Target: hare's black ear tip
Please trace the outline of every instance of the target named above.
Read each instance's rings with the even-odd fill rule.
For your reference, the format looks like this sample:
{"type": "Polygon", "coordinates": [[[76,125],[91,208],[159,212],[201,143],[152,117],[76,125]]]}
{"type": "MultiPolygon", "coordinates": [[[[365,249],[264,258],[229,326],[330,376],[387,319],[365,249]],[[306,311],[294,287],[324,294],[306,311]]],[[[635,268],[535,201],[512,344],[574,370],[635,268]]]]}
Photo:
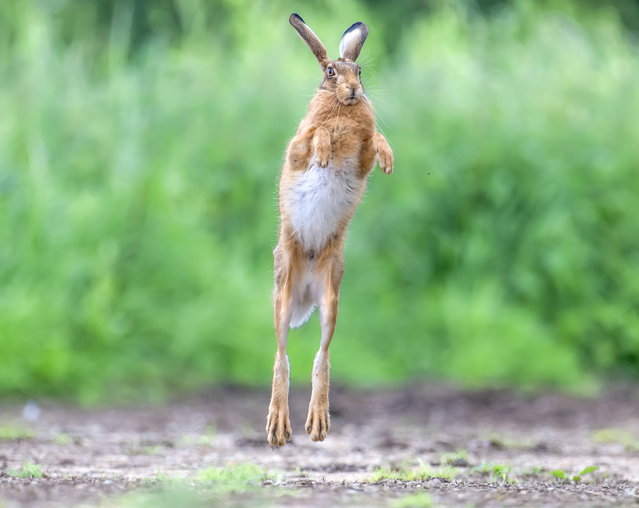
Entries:
{"type": "Polygon", "coordinates": [[[345,35],[348,33],[361,27],[363,29],[368,30],[368,27],[364,24],[366,23],[360,22],[359,21],[354,23],[344,32],[344,36],[345,35]]]}
{"type": "Polygon", "coordinates": [[[301,21],[299,22],[305,23],[304,21],[299,14],[295,13],[292,13],[289,18],[289,21],[292,25],[295,20],[301,21]]]}

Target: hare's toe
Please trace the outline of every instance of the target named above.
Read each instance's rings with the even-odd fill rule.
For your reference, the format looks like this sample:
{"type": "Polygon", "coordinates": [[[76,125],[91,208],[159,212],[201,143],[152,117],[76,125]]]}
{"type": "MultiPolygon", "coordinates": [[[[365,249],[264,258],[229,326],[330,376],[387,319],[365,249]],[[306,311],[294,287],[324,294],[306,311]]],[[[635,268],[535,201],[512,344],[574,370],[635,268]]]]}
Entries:
{"type": "Polygon", "coordinates": [[[327,167],[330,161],[330,157],[331,153],[329,148],[328,150],[318,150],[318,163],[320,167],[327,167]]]}
{"type": "Polygon", "coordinates": [[[280,410],[275,408],[271,408],[268,415],[266,430],[268,443],[273,446],[284,446],[291,438],[292,432],[289,417],[288,408],[280,410]]]}
{"type": "Polygon", "coordinates": [[[380,168],[384,174],[391,174],[393,171],[393,164],[394,164],[392,152],[389,150],[382,150],[378,152],[380,168]]]}
{"type": "Polygon", "coordinates": [[[330,418],[328,408],[327,406],[324,407],[318,406],[310,408],[305,427],[307,434],[311,437],[312,441],[322,441],[325,439],[330,427],[330,418]]]}

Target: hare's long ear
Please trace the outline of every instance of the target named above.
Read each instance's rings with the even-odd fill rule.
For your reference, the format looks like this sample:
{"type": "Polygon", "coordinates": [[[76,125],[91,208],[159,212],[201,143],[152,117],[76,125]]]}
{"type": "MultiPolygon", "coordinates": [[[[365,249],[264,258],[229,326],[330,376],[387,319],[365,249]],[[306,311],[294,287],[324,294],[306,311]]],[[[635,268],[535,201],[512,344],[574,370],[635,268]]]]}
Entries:
{"type": "Polygon", "coordinates": [[[290,24],[294,27],[298,34],[311,50],[317,59],[323,69],[328,65],[328,59],[326,49],[320,40],[310,27],[307,26],[302,18],[296,13],[290,15],[289,20],[290,24]]]}
{"type": "Polygon", "coordinates": [[[359,55],[362,47],[368,35],[368,29],[367,25],[361,22],[356,22],[345,31],[342,37],[339,48],[340,57],[346,60],[355,61],[359,55]]]}

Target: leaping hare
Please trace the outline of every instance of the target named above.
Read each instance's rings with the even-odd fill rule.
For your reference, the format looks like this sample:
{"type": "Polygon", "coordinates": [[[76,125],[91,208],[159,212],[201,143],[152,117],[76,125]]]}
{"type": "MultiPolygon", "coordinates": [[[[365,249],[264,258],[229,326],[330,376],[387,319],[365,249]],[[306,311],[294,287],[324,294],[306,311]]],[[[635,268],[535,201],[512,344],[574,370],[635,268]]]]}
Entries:
{"type": "Polygon", "coordinates": [[[312,393],[305,429],[313,441],[324,441],[330,426],[328,395],[329,389],[329,346],[334,333],[338,309],[339,290],[344,270],[343,248],[345,231],[361,199],[369,175],[378,159],[382,171],[389,175],[393,169],[393,154],[385,137],[376,131],[374,112],[360,81],[360,66],[355,62],[368,35],[368,27],[360,22],[353,24],[343,35],[339,48],[340,59],[329,60],[325,47],[299,15],[294,13],[289,18],[290,23],[318,60],[323,73],[323,80],[287,149],[279,186],[280,229],[278,243],[274,251],[274,323],[277,342],[271,398],[266,428],[268,443],[283,446],[291,437],[288,400],[290,365],[286,351],[288,328],[299,327],[308,320],[315,307],[319,307],[321,327],[321,345],[314,361],[312,376],[312,393]]]}

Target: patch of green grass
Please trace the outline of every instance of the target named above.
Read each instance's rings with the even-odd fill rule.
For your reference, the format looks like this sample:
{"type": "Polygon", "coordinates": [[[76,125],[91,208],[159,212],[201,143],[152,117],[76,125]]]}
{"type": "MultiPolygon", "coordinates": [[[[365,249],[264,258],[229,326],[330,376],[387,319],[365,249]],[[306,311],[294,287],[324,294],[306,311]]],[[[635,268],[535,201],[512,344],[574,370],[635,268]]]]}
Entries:
{"type": "Polygon", "coordinates": [[[171,477],[168,476],[164,473],[162,471],[160,467],[158,467],[156,474],[155,481],[158,482],[166,482],[171,480],[171,477]]]}
{"type": "Polygon", "coordinates": [[[565,481],[572,481],[577,483],[582,481],[582,477],[586,475],[594,472],[598,470],[598,466],[588,466],[576,474],[571,476],[570,474],[563,470],[559,469],[552,470],[549,474],[558,480],[565,481]]]}
{"type": "MultiPolygon", "coordinates": [[[[256,490],[265,482],[276,482],[278,478],[278,473],[269,473],[266,468],[250,463],[231,465],[225,467],[212,467],[198,470],[194,477],[174,477],[165,474],[159,466],[154,478],[148,478],[145,483],[161,485],[169,491],[179,491],[194,490],[200,498],[205,499],[211,495],[231,494],[235,492],[256,490]]],[[[172,492],[171,496],[176,495],[172,492]]]]}
{"type": "MultiPolygon", "coordinates": [[[[283,498],[289,499],[299,493],[284,489],[260,489],[251,484],[240,486],[236,488],[221,488],[217,481],[213,484],[193,482],[187,479],[169,478],[153,489],[139,489],[124,496],[109,505],[119,508],[173,508],[177,507],[206,508],[222,506],[237,507],[262,507],[286,505],[290,504],[277,502],[283,498]]],[[[298,505],[303,506],[303,502],[298,505]]]]}
{"type": "Polygon", "coordinates": [[[195,477],[195,481],[198,486],[203,486],[218,491],[227,492],[243,490],[259,487],[265,481],[277,482],[277,474],[269,473],[266,468],[249,463],[243,464],[233,465],[222,468],[209,468],[198,470],[195,477]]]}
{"type": "Polygon", "coordinates": [[[398,499],[392,500],[389,503],[391,507],[396,508],[424,508],[431,507],[433,503],[432,497],[426,493],[421,492],[419,493],[404,496],[398,499]]]}
{"type": "Polygon", "coordinates": [[[584,475],[592,473],[598,470],[600,468],[597,466],[588,466],[580,471],[577,475],[573,476],[573,481],[577,482],[581,481],[581,480],[584,475]]]}
{"type": "Polygon", "coordinates": [[[201,434],[186,434],[181,437],[181,442],[187,446],[196,445],[209,446],[213,444],[215,440],[216,435],[216,431],[214,427],[209,427],[201,434]]]}
{"type": "Polygon", "coordinates": [[[29,440],[35,438],[34,432],[29,428],[23,425],[19,425],[15,423],[10,423],[6,423],[0,424],[0,441],[29,440]]]}
{"type": "Polygon", "coordinates": [[[195,508],[211,506],[222,506],[222,500],[218,498],[214,500],[208,500],[182,483],[177,483],[167,488],[160,489],[149,492],[133,492],[124,496],[117,501],[112,505],[119,508],[171,508],[185,506],[191,508],[195,508]]]}
{"type": "Polygon", "coordinates": [[[549,474],[555,478],[562,480],[567,479],[568,479],[568,475],[565,471],[558,469],[557,469],[550,471],[550,473],[549,474]]]}
{"type": "Polygon", "coordinates": [[[639,440],[631,432],[619,429],[609,428],[596,430],[592,434],[592,440],[598,443],[614,443],[623,445],[627,451],[639,450],[639,440]]]}
{"type": "Polygon", "coordinates": [[[492,447],[496,449],[517,449],[532,447],[532,439],[528,437],[523,438],[521,437],[516,438],[508,437],[494,432],[482,437],[492,447]]]}
{"type": "Polygon", "coordinates": [[[38,464],[35,464],[25,459],[21,467],[18,471],[10,470],[9,475],[19,478],[40,478],[43,476],[42,469],[41,471],[42,466],[38,464]]]}
{"type": "Polygon", "coordinates": [[[512,466],[505,464],[483,463],[470,469],[470,474],[478,473],[484,475],[488,475],[491,482],[502,481],[500,482],[513,483],[517,481],[512,474],[512,466]]]}
{"type": "Polygon", "coordinates": [[[54,443],[61,446],[66,446],[72,443],[72,439],[70,435],[65,433],[59,433],[54,439],[54,443]]]}
{"type": "Polygon", "coordinates": [[[498,479],[502,481],[507,481],[511,472],[512,468],[508,465],[502,464],[504,465],[494,465],[491,473],[491,477],[498,479]]]}
{"type": "Polygon", "coordinates": [[[446,465],[458,466],[462,464],[465,465],[468,463],[468,455],[466,450],[456,450],[455,452],[451,452],[445,453],[440,457],[440,463],[446,465]]]}
{"type": "MultiPolygon", "coordinates": [[[[490,481],[499,481],[509,483],[517,483],[517,477],[522,476],[538,476],[544,472],[545,468],[539,465],[527,468],[519,472],[515,475],[511,466],[506,464],[483,463],[470,469],[470,474],[476,473],[489,476],[490,481]]],[[[594,472],[599,468],[596,466],[590,466],[583,469],[578,473],[573,475],[561,469],[548,470],[548,474],[560,481],[567,481],[580,482],[584,476],[594,472]]]]}
{"type": "Polygon", "coordinates": [[[160,451],[163,447],[162,445],[151,441],[145,440],[135,443],[129,443],[125,445],[125,450],[128,455],[153,455],[160,451]]]}
{"type": "Polygon", "coordinates": [[[438,478],[446,481],[450,481],[455,478],[458,473],[457,468],[449,466],[444,466],[437,468],[432,468],[419,459],[419,468],[412,468],[404,467],[397,469],[393,469],[390,467],[376,468],[369,480],[374,483],[384,480],[414,481],[427,480],[433,478],[438,478]]]}

